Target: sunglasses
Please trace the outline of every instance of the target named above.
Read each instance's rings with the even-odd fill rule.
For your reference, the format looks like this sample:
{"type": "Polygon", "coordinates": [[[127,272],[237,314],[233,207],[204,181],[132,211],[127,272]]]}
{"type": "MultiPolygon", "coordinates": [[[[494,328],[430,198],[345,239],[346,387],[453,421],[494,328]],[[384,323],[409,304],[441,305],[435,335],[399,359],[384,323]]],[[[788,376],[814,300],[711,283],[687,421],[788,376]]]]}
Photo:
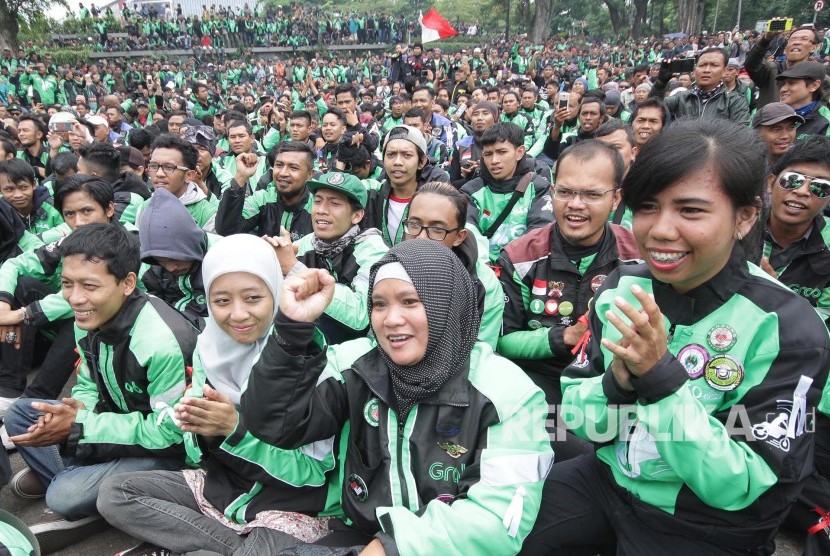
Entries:
{"type": "Polygon", "coordinates": [[[797,190],[804,186],[808,179],[810,182],[809,191],[814,196],[818,198],[823,199],[830,197],[830,180],[813,177],[790,171],[780,175],[778,182],[780,187],[785,190],[797,190]]]}

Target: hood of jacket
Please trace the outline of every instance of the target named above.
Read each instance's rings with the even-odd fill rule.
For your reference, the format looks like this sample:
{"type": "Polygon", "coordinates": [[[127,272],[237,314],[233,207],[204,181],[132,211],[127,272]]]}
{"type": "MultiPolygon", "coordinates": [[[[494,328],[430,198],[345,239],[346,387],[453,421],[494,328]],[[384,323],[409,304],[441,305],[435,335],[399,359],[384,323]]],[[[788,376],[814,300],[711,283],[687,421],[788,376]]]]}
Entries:
{"type": "Polygon", "coordinates": [[[157,257],[183,261],[201,261],[207,250],[207,235],[197,224],[187,210],[182,201],[166,190],[158,189],[154,193],[146,207],[142,212],[138,220],[141,260],[146,263],[158,265],[157,257]]]}
{"type": "Polygon", "coordinates": [[[114,192],[121,192],[134,193],[140,196],[144,199],[149,199],[151,195],[151,191],[144,182],[131,172],[123,172],[112,185],[114,192]]]}
{"type": "Polygon", "coordinates": [[[525,155],[518,163],[516,170],[512,176],[504,180],[494,180],[485,163],[480,165],[480,175],[485,184],[493,191],[497,193],[509,193],[513,191],[524,174],[533,171],[534,167],[534,160],[525,155]]]}

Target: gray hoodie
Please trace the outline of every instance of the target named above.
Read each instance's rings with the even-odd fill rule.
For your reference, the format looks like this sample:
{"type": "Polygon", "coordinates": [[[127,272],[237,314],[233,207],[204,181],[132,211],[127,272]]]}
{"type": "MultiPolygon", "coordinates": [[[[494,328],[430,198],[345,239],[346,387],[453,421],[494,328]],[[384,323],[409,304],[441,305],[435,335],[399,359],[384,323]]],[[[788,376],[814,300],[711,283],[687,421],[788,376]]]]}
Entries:
{"type": "Polygon", "coordinates": [[[138,222],[142,262],[154,265],[158,264],[156,256],[180,261],[201,261],[207,250],[207,235],[192,218],[183,203],[167,190],[157,188],[140,216],[138,222]]]}

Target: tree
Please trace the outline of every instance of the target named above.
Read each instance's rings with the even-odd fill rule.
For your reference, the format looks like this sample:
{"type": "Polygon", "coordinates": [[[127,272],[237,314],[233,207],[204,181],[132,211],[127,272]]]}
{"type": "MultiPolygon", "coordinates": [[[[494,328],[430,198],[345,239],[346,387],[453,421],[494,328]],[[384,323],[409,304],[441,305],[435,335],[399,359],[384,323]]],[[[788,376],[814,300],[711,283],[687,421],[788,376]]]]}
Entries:
{"type": "Polygon", "coordinates": [[[703,17],[704,0],[678,0],[678,26],[681,31],[690,35],[696,34],[699,32],[703,17]]]}
{"type": "Polygon", "coordinates": [[[536,10],[531,32],[530,37],[532,42],[540,42],[545,39],[550,35],[551,29],[550,23],[552,14],[554,9],[555,0],[535,0],[536,10]]]}
{"type": "Polygon", "coordinates": [[[33,18],[41,17],[45,10],[55,6],[61,6],[68,9],[68,5],[66,0],[0,0],[0,48],[8,47],[16,51],[19,45],[20,22],[18,18],[32,19],[33,18]]]}
{"type": "Polygon", "coordinates": [[[608,10],[614,35],[618,37],[625,26],[625,4],[620,4],[615,0],[603,0],[608,10]]]}

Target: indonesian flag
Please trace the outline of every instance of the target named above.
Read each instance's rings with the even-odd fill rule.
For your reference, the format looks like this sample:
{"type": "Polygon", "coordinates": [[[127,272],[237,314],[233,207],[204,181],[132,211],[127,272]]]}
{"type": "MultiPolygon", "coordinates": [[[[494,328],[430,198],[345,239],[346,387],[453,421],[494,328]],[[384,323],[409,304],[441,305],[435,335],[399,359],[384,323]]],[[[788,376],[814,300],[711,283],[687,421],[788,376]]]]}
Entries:
{"type": "Polygon", "coordinates": [[[547,291],[547,282],[539,279],[535,279],[532,286],[532,295],[540,296],[544,296],[547,291]]]}
{"type": "Polygon", "coordinates": [[[422,38],[421,42],[425,43],[451,37],[457,35],[458,31],[454,29],[446,19],[433,7],[426,14],[419,17],[422,31],[422,38]]]}

